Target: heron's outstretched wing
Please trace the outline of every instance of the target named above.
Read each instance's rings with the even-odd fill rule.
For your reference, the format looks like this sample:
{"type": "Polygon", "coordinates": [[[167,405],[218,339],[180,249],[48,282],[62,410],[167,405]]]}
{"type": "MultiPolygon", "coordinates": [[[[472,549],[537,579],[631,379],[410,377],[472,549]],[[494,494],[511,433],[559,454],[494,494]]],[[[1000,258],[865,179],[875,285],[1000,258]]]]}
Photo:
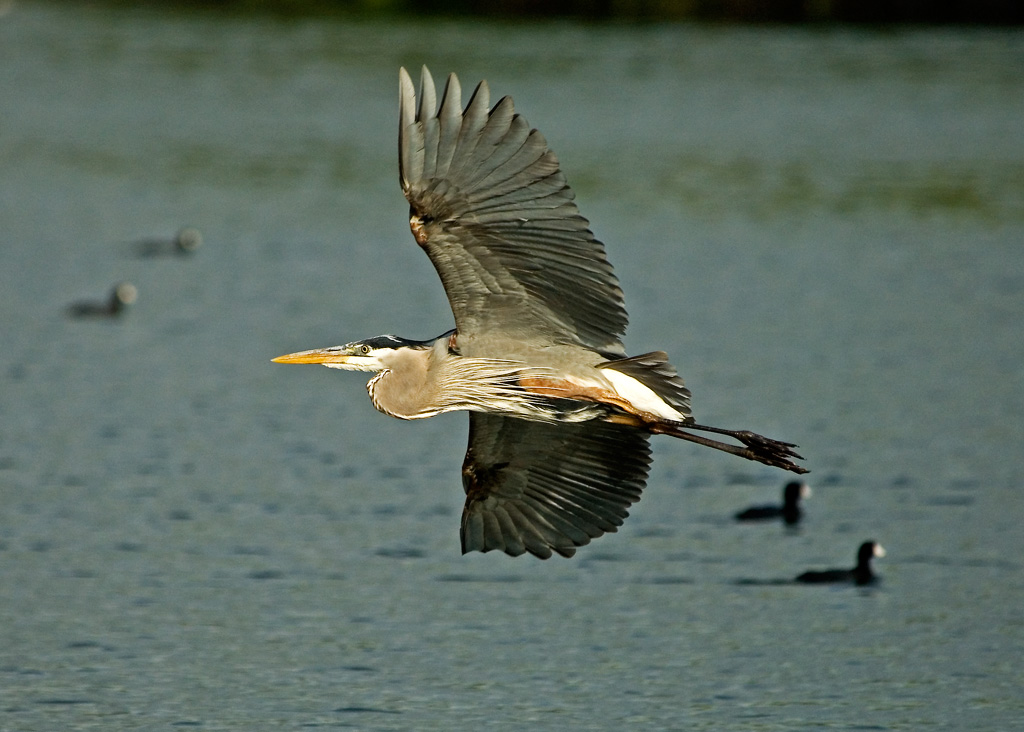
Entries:
{"type": "Polygon", "coordinates": [[[628,323],[622,293],[602,245],[593,235],[574,202],[574,197],[545,138],[514,111],[512,99],[506,96],[489,110],[489,88],[481,81],[463,111],[459,81],[451,74],[436,112],[436,92],[430,72],[424,66],[418,103],[412,81],[403,67],[400,73],[400,116],[399,149],[401,186],[410,204],[411,227],[437,270],[447,294],[461,334],[497,333],[561,343],[581,344],[608,355],[624,355],[620,340],[628,323]]]}
{"type": "Polygon", "coordinates": [[[463,466],[463,482],[467,497],[462,519],[461,535],[463,552],[499,550],[516,557],[527,551],[544,560],[554,551],[569,558],[581,546],[606,532],[615,532],[628,514],[628,507],[639,500],[646,482],[650,461],[649,435],[632,427],[594,420],[588,422],[551,424],[471,411],[469,445],[463,466]]]}

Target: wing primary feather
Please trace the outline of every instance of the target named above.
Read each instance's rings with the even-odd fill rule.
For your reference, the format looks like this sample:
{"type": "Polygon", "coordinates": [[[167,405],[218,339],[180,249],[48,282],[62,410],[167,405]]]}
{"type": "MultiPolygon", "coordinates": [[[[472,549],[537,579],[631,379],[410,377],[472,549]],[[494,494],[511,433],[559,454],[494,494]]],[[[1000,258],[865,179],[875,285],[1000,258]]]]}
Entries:
{"type": "Polygon", "coordinates": [[[434,175],[438,178],[443,178],[448,175],[451,163],[456,147],[462,123],[461,88],[458,78],[454,74],[450,74],[446,85],[438,115],[440,127],[438,140],[436,169],[434,175]]]}
{"type": "Polygon", "coordinates": [[[416,121],[416,107],[415,90],[410,76],[403,66],[400,70],[400,111],[399,152],[400,182],[403,190],[409,190],[413,181],[420,178],[422,167],[422,138],[414,128],[416,121]],[[416,157],[418,149],[419,158],[418,163],[416,157]]]}
{"type": "Polygon", "coordinates": [[[493,172],[502,168],[522,147],[527,141],[531,132],[529,124],[520,116],[514,113],[514,106],[511,97],[505,96],[492,110],[482,135],[478,150],[482,151],[481,158],[473,170],[467,170],[467,188],[479,189],[493,172]]]}
{"type": "Polygon", "coordinates": [[[423,66],[421,74],[421,99],[417,110],[416,119],[422,131],[423,164],[422,162],[421,180],[428,180],[434,176],[436,170],[437,138],[439,131],[439,121],[435,118],[436,102],[436,92],[433,80],[426,66],[423,66]]]}
{"type": "Polygon", "coordinates": [[[464,172],[467,187],[472,188],[476,186],[480,176],[488,175],[495,166],[499,166],[522,145],[529,133],[529,126],[525,123],[512,125],[520,120],[514,113],[514,107],[511,97],[505,96],[495,104],[488,114],[487,119],[480,134],[471,168],[468,164],[464,172]]]}
{"type": "Polygon", "coordinates": [[[489,88],[486,81],[481,81],[474,91],[468,103],[462,116],[461,127],[449,171],[450,174],[457,174],[461,177],[465,177],[464,169],[472,159],[480,141],[481,134],[488,120],[489,88]]]}
{"type": "Polygon", "coordinates": [[[416,114],[416,119],[422,121],[434,117],[436,108],[436,92],[433,80],[428,68],[424,65],[421,70],[420,93],[420,100],[416,114]]]}
{"type": "Polygon", "coordinates": [[[507,510],[507,506],[494,512],[495,514],[503,540],[503,549],[507,553],[517,557],[527,551],[519,531],[514,521],[507,510]]]}
{"type": "Polygon", "coordinates": [[[460,534],[462,550],[463,554],[473,551],[484,551],[485,534],[484,531],[484,517],[478,512],[464,511],[460,534]]]}
{"type": "Polygon", "coordinates": [[[501,524],[495,512],[483,513],[483,517],[484,550],[495,549],[506,551],[506,547],[501,529],[501,524]]]}
{"type": "MultiPolygon", "coordinates": [[[[565,538],[553,530],[550,526],[529,504],[521,502],[510,502],[507,508],[508,513],[513,517],[527,548],[541,546],[546,547],[564,542],[565,538]]],[[[531,553],[536,553],[535,549],[530,548],[531,553]]]]}

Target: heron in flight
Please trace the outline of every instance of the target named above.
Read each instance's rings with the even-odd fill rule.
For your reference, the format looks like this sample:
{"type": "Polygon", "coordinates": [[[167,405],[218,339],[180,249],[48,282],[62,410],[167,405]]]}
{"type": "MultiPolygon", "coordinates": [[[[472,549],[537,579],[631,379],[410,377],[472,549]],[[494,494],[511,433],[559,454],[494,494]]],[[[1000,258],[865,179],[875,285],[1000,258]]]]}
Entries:
{"type": "Polygon", "coordinates": [[[400,419],[419,419],[454,410],[469,411],[469,444],[461,472],[466,498],[461,524],[462,552],[500,550],[510,555],[572,556],[578,547],[620,526],[645,485],[650,462],[649,436],[666,434],[798,473],[808,472],[794,462],[796,446],[748,432],[698,425],[690,413],[690,393],[663,351],[628,357],[621,342],[627,323],[623,295],[601,243],[593,235],[545,138],[514,111],[512,99],[504,96],[491,108],[487,82],[480,82],[463,110],[458,77],[450,74],[439,104],[433,79],[424,66],[418,95],[406,70],[400,69],[399,167],[401,187],[410,204],[410,230],[439,273],[454,315],[455,328],[433,339],[418,341],[388,335],[278,357],[273,361],[376,373],[366,385],[375,408],[400,419]],[[741,444],[721,442],[693,432],[723,435],[741,444]]]}

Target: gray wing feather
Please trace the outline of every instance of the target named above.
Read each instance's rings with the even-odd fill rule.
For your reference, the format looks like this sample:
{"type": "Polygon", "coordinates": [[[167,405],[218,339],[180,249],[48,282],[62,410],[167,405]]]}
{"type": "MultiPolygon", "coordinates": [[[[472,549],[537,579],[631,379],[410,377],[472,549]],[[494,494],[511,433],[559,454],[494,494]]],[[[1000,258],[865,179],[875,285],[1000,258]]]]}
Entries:
{"type": "MultiPolygon", "coordinates": [[[[461,105],[461,88],[457,78],[451,74],[443,94],[441,106],[438,112],[437,119],[439,123],[439,133],[436,152],[437,160],[434,177],[443,180],[449,174],[451,161],[455,152],[460,130],[460,123],[462,114],[461,105]]],[[[429,73],[424,66],[423,76],[429,76],[429,73]]]]}
{"type": "Polygon", "coordinates": [[[420,101],[415,118],[429,121],[424,126],[423,164],[424,174],[433,176],[436,169],[439,127],[438,121],[435,117],[436,103],[436,93],[433,81],[429,75],[425,75],[421,82],[421,94],[420,101]]]}
{"type": "MultiPolygon", "coordinates": [[[[471,171],[475,169],[481,160],[476,154],[484,128],[488,120],[489,102],[489,88],[486,83],[481,83],[474,92],[463,113],[457,141],[451,164],[450,170],[463,171],[471,171]]],[[[484,147],[484,156],[488,152],[484,147]]]]}
{"type": "Polygon", "coordinates": [[[501,550],[515,557],[527,552],[541,558],[549,558],[553,552],[572,557],[578,547],[607,532],[614,532],[627,516],[629,506],[639,500],[647,478],[650,461],[648,435],[632,427],[595,420],[581,423],[550,424],[476,412],[470,414],[470,441],[463,467],[463,481],[467,496],[462,521],[461,535],[463,552],[501,550]]]}
{"type": "Polygon", "coordinates": [[[455,75],[450,76],[436,114],[434,83],[424,66],[418,105],[413,83],[404,69],[400,72],[400,178],[421,243],[442,279],[461,334],[501,333],[553,343],[579,344],[611,356],[625,355],[620,341],[627,324],[621,289],[600,243],[589,229],[589,222],[580,215],[572,193],[544,136],[515,114],[512,99],[505,97],[489,109],[490,97],[486,81],[479,84],[464,111],[461,107],[461,88],[455,75]]]}

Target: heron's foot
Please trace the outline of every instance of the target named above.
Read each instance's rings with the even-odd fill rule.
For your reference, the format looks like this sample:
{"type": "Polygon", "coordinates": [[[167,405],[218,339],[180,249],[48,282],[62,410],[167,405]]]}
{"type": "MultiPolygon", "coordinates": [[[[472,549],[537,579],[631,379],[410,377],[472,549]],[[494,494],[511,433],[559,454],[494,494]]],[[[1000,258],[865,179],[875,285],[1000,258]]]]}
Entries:
{"type": "Polygon", "coordinates": [[[672,427],[665,425],[658,426],[651,431],[666,433],[771,466],[787,470],[800,475],[810,471],[792,461],[804,459],[801,455],[794,451],[797,445],[772,439],[747,430],[732,430],[697,424],[692,422],[672,427]],[[742,443],[743,447],[713,440],[686,432],[681,426],[686,429],[725,435],[742,443]]]}
{"type": "Polygon", "coordinates": [[[802,460],[802,456],[793,449],[799,446],[792,443],[779,441],[745,430],[730,432],[730,435],[745,445],[751,452],[750,458],[768,465],[788,470],[795,473],[802,474],[810,471],[792,462],[793,459],[802,460]]]}

